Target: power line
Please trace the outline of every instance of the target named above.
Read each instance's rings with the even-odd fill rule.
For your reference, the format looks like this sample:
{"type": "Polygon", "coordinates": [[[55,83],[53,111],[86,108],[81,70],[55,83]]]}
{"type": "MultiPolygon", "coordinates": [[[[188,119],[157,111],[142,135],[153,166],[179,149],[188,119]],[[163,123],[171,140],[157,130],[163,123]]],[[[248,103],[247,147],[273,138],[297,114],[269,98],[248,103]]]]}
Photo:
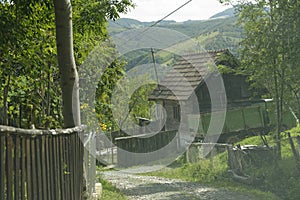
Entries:
{"type": "Polygon", "coordinates": [[[139,34],[142,34],[146,32],[150,29],[158,24],[168,17],[170,16],[185,6],[191,2],[193,0],[190,0],[188,1],[173,11],[171,12],[161,19],[157,21],[153,24],[148,27],[142,32],[139,34]]]}
{"type": "Polygon", "coordinates": [[[154,27],[155,26],[165,19],[179,10],[191,2],[193,1],[191,0],[188,1],[173,11],[161,19],[156,22],[149,27],[154,27]]]}
{"type": "Polygon", "coordinates": [[[135,39],[139,36],[143,34],[149,30],[153,27],[157,25],[165,19],[173,14],[184,7],[185,6],[191,2],[193,1],[191,0],[188,1],[182,5],[180,6],[176,9],[171,12],[161,19],[157,21],[143,30],[142,32],[135,36],[131,38],[130,38],[121,45],[122,46],[130,41],[135,39]]]}
{"type": "MultiPolygon", "coordinates": [[[[115,22],[117,21],[111,20],[108,22],[113,23],[119,25],[119,26],[124,28],[128,30],[132,29],[133,28],[127,27],[128,26],[115,22]]],[[[127,21],[127,25],[131,25],[128,23],[127,21]]]]}

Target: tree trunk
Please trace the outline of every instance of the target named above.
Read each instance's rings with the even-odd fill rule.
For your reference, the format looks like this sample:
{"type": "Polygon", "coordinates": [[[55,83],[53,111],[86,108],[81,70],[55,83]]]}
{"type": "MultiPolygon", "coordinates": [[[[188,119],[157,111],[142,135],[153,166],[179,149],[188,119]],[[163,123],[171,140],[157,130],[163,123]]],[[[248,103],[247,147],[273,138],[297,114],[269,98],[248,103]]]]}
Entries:
{"type": "Polygon", "coordinates": [[[274,69],[274,78],[275,94],[276,112],[276,122],[277,120],[276,127],[276,137],[277,151],[277,155],[280,160],[281,158],[281,139],[280,135],[281,131],[281,118],[280,101],[278,87],[278,78],[276,73],[274,69]]]}
{"type": "Polygon", "coordinates": [[[54,0],[55,15],[56,33],[57,52],[60,75],[62,94],[63,103],[63,107],[64,127],[68,128],[80,125],[79,85],[79,81],[75,61],[73,49],[73,41],[72,18],[72,8],[70,0],[54,0]]]}
{"type": "MultiPolygon", "coordinates": [[[[63,105],[63,109],[64,127],[69,128],[81,125],[80,116],[79,87],[79,79],[76,67],[73,48],[73,40],[72,17],[72,8],[70,0],[53,0],[54,4],[55,12],[56,36],[57,50],[58,62],[60,75],[62,94],[63,105]]],[[[83,162],[83,178],[82,182],[83,186],[83,195],[82,199],[87,199],[87,185],[86,178],[85,165],[83,162]]]]}

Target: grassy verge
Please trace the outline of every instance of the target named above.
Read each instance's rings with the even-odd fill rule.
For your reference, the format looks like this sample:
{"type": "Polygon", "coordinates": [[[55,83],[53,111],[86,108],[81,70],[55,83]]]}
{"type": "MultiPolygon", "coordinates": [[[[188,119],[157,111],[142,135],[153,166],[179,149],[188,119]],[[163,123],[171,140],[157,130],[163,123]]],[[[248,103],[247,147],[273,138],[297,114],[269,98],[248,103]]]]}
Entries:
{"type": "MultiPolygon", "coordinates": [[[[110,183],[102,178],[100,174],[98,174],[97,176],[98,181],[102,184],[102,188],[103,190],[101,200],[128,200],[128,198],[119,191],[121,190],[118,189],[110,183]]],[[[102,169],[98,169],[98,171],[103,171],[102,169]]]]}
{"type": "MultiPolygon", "coordinates": [[[[177,161],[174,165],[179,166],[172,169],[169,168],[154,172],[146,174],[165,177],[182,179],[182,180],[198,182],[216,187],[221,187],[232,190],[243,192],[250,193],[262,199],[300,199],[300,172],[297,172],[295,160],[293,156],[289,142],[285,133],[282,133],[283,140],[282,143],[282,158],[283,159],[268,163],[267,162],[260,167],[248,169],[246,173],[258,179],[259,181],[252,185],[243,185],[232,180],[227,168],[227,153],[222,153],[214,157],[214,165],[212,169],[209,160],[204,159],[194,164],[185,164],[182,160],[177,161]]],[[[251,137],[240,142],[241,145],[249,144],[256,145],[262,145],[261,137],[251,137]]],[[[290,131],[293,137],[300,134],[300,128],[295,128],[290,131]]],[[[271,137],[267,137],[270,145],[274,145],[274,142],[271,137]]],[[[295,141],[296,149],[298,144],[295,141]]]]}

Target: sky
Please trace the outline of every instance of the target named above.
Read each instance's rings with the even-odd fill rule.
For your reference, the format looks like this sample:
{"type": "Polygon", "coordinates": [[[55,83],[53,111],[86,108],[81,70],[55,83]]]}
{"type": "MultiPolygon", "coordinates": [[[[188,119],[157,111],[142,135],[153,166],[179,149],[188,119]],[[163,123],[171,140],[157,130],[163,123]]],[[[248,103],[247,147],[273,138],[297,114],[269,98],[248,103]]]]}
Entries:
{"type": "MultiPolygon", "coordinates": [[[[132,0],[137,6],[125,15],[121,15],[122,18],[130,18],[145,22],[156,21],[164,17],[188,1],[189,0],[132,0]]],[[[193,0],[175,13],[168,17],[166,20],[174,20],[180,22],[190,20],[202,20],[210,18],[211,16],[228,8],[231,6],[226,6],[221,4],[218,0],[193,0]]]]}

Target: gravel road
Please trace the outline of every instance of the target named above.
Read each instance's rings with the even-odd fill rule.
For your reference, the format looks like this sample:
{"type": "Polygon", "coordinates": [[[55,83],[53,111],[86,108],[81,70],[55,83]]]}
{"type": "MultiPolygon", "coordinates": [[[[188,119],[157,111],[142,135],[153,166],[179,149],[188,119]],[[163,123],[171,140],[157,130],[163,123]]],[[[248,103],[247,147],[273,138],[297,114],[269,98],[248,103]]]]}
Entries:
{"type": "Polygon", "coordinates": [[[246,194],[220,189],[205,186],[198,183],[188,182],[183,181],[174,179],[170,179],[158,177],[148,176],[143,176],[132,174],[128,174],[123,172],[117,171],[109,171],[103,173],[103,178],[110,182],[118,188],[130,199],[135,200],[196,200],[233,200],[237,199],[244,200],[258,200],[258,197],[253,197],[248,194],[246,194]]]}

